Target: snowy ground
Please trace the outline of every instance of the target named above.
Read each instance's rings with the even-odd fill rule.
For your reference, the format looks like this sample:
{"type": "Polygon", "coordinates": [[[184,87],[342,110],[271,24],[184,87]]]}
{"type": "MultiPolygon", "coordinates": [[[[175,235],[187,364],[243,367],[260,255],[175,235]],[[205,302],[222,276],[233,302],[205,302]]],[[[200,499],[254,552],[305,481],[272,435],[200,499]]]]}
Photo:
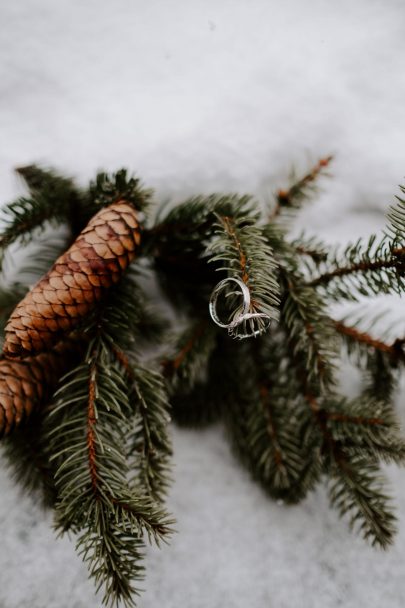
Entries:
{"type": "MultiPolygon", "coordinates": [[[[283,182],[293,162],[299,168],[327,153],[335,153],[334,175],[315,204],[303,213],[299,223],[331,242],[341,242],[383,227],[383,213],[404,177],[405,71],[404,5],[402,0],[366,0],[331,2],[311,0],[198,1],[74,0],[5,0],[0,7],[0,202],[8,201],[22,191],[12,167],[35,161],[54,165],[85,182],[99,168],[114,169],[124,165],[134,168],[162,199],[193,193],[231,190],[252,192],[264,200],[283,182]]],[[[200,433],[174,429],[175,479],[169,503],[177,518],[179,531],[169,548],[149,553],[146,591],[138,604],[143,608],[220,608],[335,608],[339,607],[401,608],[405,594],[405,473],[394,468],[388,471],[398,503],[401,528],[395,546],[387,553],[376,552],[351,535],[330,509],[322,489],[298,506],[289,508],[270,502],[235,462],[219,427],[200,433]]],[[[100,605],[69,540],[55,541],[48,517],[22,497],[4,472],[0,472],[0,608],[92,608],[100,605]]],[[[404,316],[396,302],[395,316],[404,326],[404,316]]],[[[344,370],[345,384],[355,383],[351,375],[344,370]]]]}

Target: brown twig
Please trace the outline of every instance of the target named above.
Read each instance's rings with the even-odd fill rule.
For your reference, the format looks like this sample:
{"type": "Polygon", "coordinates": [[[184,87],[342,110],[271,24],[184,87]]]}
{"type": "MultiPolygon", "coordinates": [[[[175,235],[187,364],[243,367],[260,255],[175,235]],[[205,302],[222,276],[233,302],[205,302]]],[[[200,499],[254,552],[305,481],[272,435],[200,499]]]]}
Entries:
{"type": "Polygon", "coordinates": [[[352,416],[338,412],[326,411],[326,416],[328,420],[336,421],[341,422],[346,422],[354,424],[363,425],[377,426],[386,424],[382,418],[374,417],[369,418],[361,416],[352,416]]]}
{"type": "Polygon", "coordinates": [[[362,261],[348,266],[337,268],[332,271],[322,274],[308,283],[308,285],[312,287],[327,283],[335,278],[352,274],[359,272],[364,272],[378,270],[385,268],[394,268],[398,266],[398,261],[394,258],[389,260],[362,261]]]}
{"type": "Polygon", "coordinates": [[[249,284],[249,275],[247,271],[247,257],[245,253],[242,248],[240,241],[234,227],[234,223],[232,218],[228,216],[219,216],[222,222],[226,231],[233,241],[238,251],[239,257],[239,261],[241,273],[241,277],[244,283],[248,286],[249,284]]]}
{"type": "Polygon", "coordinates": [[[165,359],[161,361],[161,365],[163,369],[163,372],[166,377],[171,377],[179,369],[187,355],[193,348],[198,339],[202,336],[207,325],[207,321],[204,320],[197,324],[195,330],[188,340],[180,350],[174,359],[165,359]]]}
{"type": "Polygon", "coordinates": [[[312,258],[316,263],[320,263],[327,260],[327,253],[325,252],[315,250],[317,249],[313,249],[307,248],[299,245],[295,245],[295,250],[299,255],[303,255],[312,258]]]}
{"type": "Polygon", "coordinates": [[[397,339],[392,345],[386,343],[380,340],[374,339],[371,335],[366,332],[363,332],[351,326],[346,325],[340,321],[333,321],[335,328],[339,333],[348,337],[360,343],[365,344],[379,351],[387,354],[394,359],[405,361],[405,353],[402,348],[404,340],[397,339]]]}
{"type": "Polygon", "coordinates": [[[278,468],[284,472],[287,472],[284,464],[282,452],[278,439],[277,434],[277,430],[274,419],[272,409],[270,396],[270,392],[268,387],[263,384],[260,388],[260,395],[264,413],[268,421],[267,426],[267,430],[273,444],[274,458],[275,463],[278,468]]]}
{"type": "Polygon", "coordinates": [[[135,376],[129,359],[125,353],[119,348],[115,344],[110,344],[110,348],[116,359],[121,365],[124,369],[126,373],[131,380],[135,380],[135,376]]]}
{"type": "Polygon", "coordinates": [[[323,169],[327,167],[333,158],[333,156],[329,156],[319,160],[317,164],[303,177],[294,184],[287,190],[278,190],[276,205],[269,218],[269,221],[273,221],[280,213],[283,207],[288,207],[293,199],[307,186],[311,183],[314,182],[323,169]]]}
{"type": "Polygon", "coordinates": [[[87,445],[89,465],[92,488],[95,495],[98,495],[98,479],[96,459],[96,444],[95,425],[97,420],[95,410],[96,386],[95,375],[96,377],[96,366],[95,355],[93,354],[92,362],[90,368],[88,388],[87,424],[87,445]]]}

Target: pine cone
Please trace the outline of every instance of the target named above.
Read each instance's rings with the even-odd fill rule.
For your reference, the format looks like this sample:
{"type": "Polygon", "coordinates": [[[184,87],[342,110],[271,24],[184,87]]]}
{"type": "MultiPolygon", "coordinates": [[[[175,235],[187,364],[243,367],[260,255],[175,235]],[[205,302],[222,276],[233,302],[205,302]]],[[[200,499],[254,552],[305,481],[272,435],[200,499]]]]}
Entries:
{"type": "Polygon", "coordinates": [[[136,249],[140,242],[140,229],[136,211],[133,207],[124,201],[119,201],[99,211],[91,220],[72,245],[55,263],[46,275],[34,286],[17,306],[6,325],[5,332],[4,354],[9,357],[33,355],[45,350],[77,326],[83,318],[91,311],[107,289],[119,280],[124,271],[135,256],[136,249]]]}
{"type": "Polygon", "coordinates": [[[49,353],[43,353],[35,357],[28,357],[22,360],[8,360],[4,358],[0,360],[0,438],[7,435],[30,415],[32,411],[49,399],[61,375],[66,372],[73,355],[81,349],[80,344],[76,341],[70,340],[59,344],[49,353]]]}

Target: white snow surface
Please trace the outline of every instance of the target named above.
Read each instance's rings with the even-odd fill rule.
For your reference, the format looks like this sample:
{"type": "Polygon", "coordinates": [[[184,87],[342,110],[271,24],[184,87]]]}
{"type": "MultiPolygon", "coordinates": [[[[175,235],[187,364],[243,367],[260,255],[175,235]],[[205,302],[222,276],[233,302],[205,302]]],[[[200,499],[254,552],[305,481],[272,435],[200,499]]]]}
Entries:
{"type": "MultiPolygon", "coordinates": [[[[15,166],[35,162],[52,165],[85,183],[100,168],[111,170],[128,165],[156,190],[157,200],[180,199],[192,193],[223,191],[251,192],[265,202],[277,188],[284,186],[292,164],[301,172],[322,155],[334,153],[333,179],[322,182],[322,193],[300,216],[294,230],[306,229],[330,242],[344,242],[383,228],[385,211],[394,198],[405,172],[405,72],[404,1],[365,0],[332,2],[311,0],[195,1],[86,0],[4,0],[0,8],[0,200],[3,204],[24,191],[12,170],[15,166]]],[[[177,519],[177,531],[169,547],[148,551],[145,592],[138,601],[141,608],[338,608],[401,608],[405,598],[405,472],[391,466],[387,471],[398,506],[400,527],[395,546],[387,552],[376,551],[352,534],[329,506],[323,487],[298,506],[289,507],[270,501],[237,463],[219,426],[201,432],[173,428],[175,469],[169,504],[177,519]]],[[[0,608],[93,608],[101,604],[70,539],[55,540],[51,518],[20,493],[4,469],[0,471],[0,608]]],[[[404,328],[403,308],[394,298],[377,306],[393,306],[392,318],[404,328]]],[[[345,365],[341,377],[347,390],[355,391],[356,375],[345,365]]],[[[397,402],[404,403],[404,389],[397,402]]]]}

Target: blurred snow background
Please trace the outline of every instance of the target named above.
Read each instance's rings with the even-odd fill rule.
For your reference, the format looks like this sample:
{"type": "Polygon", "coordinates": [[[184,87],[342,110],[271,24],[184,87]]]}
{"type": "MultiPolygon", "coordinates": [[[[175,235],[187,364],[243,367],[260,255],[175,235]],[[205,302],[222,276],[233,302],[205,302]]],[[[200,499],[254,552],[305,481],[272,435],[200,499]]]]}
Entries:
{"type": "MultiPolygon", "coordinates": [[[[384,227],[384,214],[405,174],[405,72],[404,3],[400,0],[342,0],[338,3],[316,0],[191,1],[82,0],[3,0],[0,9],[0,203],[6,202],[23,191],[12,170],[15,166],[35,161],[54,166],[85,183],[101,167],[111,171],[123,165],[135,169],[161,200],[199,192],[249,191],[266,201],[285,181],[293,163],[301,171],[323,155],[334,153],[333,179],[323,183],[323,193],[300,216],[296,230],[305,228],[331,242],[343,242],[384,227]]],[[[169,503],[178,520],[178,532],[168,549],[150,551],[141,607],[244,608],[354,608],[358,606],[400,608],[405,594],[405,473],[392,467],[388,472],[398,504],[400,531],[395,546],[386,554],[372,549],[351,534],[330,508],[322,488],[297,507],[287,507],[269,501],[235,461],[219,427],[200,432],[174,429],[175,479],[169,503]]],[[[93,608],[100,604],[69,539],[55,541],[50,518],[19,493],[5,472],[0,471],[0,608],[93,608]]],[[[403,308],[393,301],[393,318],[404,326],[403,308]]],[[[355,386],[355,376],[345,367],[342,374],[346,387],[355,386]]]]}

